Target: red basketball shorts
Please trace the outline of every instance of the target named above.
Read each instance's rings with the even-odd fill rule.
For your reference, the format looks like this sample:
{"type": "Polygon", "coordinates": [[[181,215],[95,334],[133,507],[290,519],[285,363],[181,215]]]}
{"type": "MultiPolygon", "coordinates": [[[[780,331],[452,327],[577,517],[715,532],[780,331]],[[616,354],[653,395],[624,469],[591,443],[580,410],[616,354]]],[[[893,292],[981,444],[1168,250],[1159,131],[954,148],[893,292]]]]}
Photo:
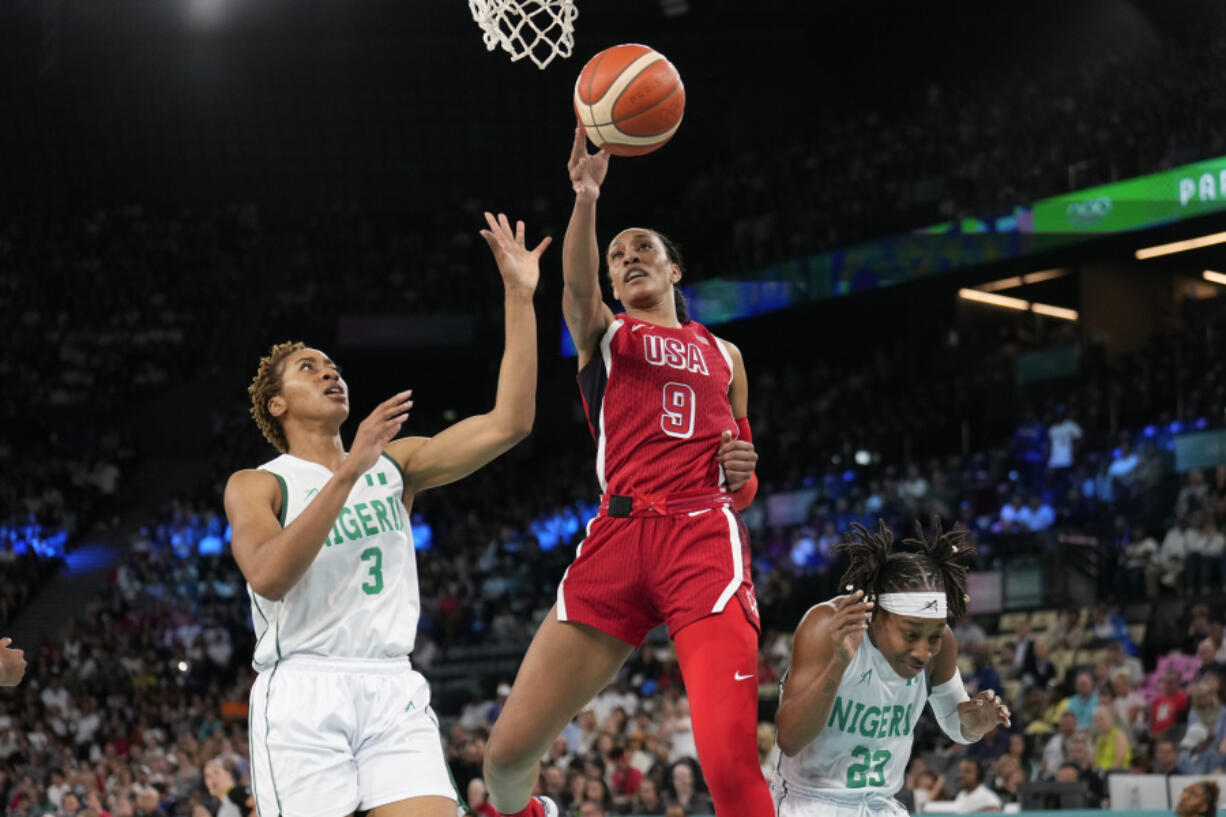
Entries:
{"type": "Polygon", "coordinates": [[[607,497],[599,514],[589,522],[586,535],[558,588],[557,613],[559,620],[585,623],[636,647],[641,646],[649,630],[665,622],[671,636],[690,623],[724,610],[729,602],[740,604],[753,627],[761,631],[752,581],[748,531],[741,516],[725,501],[711,502],[708,495],[699,500],[670,496],[663,510],[637,508],[630,516],[609,516],[607,497]]]}

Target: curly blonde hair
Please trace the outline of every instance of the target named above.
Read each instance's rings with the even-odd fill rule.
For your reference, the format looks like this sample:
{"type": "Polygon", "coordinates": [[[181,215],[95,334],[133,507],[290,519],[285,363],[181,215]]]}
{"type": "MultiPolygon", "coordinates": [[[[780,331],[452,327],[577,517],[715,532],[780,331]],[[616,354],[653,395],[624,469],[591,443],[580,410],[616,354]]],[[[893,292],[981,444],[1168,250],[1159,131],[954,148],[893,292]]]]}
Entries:
{"type": "Polygon", "coordinates": [[[248,388],[252,403],[250,412],[265,439],[281,453],[288,452],[288,441],[281,423],[273,416],[268,407],[269,401],[280,392],[282,384],[282,364],[289,355],[306,348],[305,342],[287,342],[272,345],[267,355],[261,358],[256,374],[248,388]]]}

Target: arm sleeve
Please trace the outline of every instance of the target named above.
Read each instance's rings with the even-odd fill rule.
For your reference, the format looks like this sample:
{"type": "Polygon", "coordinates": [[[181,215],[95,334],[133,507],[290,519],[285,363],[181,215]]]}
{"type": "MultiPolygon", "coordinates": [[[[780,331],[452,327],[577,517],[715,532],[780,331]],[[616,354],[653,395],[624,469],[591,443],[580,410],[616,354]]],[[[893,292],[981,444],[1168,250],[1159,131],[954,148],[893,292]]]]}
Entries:
{"type": "MultiPolygon", "coordinates": [[[[732,494],[734,508],[738,511],[743,510],[751,504],[756,494],[758,483],[758,479],[755,471],[742,487],[732,494]]],[[[752,443],[752,434],[747,416],[737,419],[738,439],[752,443]]]]}
{"type": "Polygon", "coordinates": [[[929,695],[929,701],[936,719],[942,730],[951,740],[964,745],[974,743],[963,735],[961,722],[957,710],[957,705],[970,699],[966,691],[959,672],[956,668],[953,677],[948,681],[938,686],[934,686],[929,695]]]}

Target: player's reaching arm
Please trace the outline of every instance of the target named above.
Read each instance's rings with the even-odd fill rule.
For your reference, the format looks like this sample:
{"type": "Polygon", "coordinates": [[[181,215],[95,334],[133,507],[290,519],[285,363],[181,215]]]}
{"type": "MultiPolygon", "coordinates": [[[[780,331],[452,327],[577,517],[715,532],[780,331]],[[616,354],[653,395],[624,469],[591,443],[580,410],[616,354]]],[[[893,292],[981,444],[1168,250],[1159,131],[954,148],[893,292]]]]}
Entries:
{"type": "Polygon", "coordinates": [[[347,458],[319,493],[289,525],[282,528],[279,518],[283,498],[277,477],[267,471],[245,470],[235,473],[227,483],[224,496],[225,511],[232,528],[232,552],[247,582],[256,593],[267,599],[279,600],[301,579],[326,541],[349,494],[357,480],[377,462],[386,445],[400,430],[412,405],[410,391],[398,394],[378,406],[359,426],[347,458]]]}
{"type": "Polygon", "coordinates": [[[508,450],[530,433],[534,422],[537,373],[537,334],[533,297],[539,278],[539,260],[552,240],[547,237],[533,250],[526,249],[522,220],[512,229],[505,215],[494,216],[485,213],[489,229],[480,231],[491,248],[505,286],[505,346],[499,373],[495,405],[490,412],[464,419],[432,437],[414,437],[395,441],[387,446],[387,453],[400,464],[405,475],[406,495],[461,479],[508,450]]]}
{"type": "Polygon", "coordinates": [[[975,743],[998,725],[1011,726],[1011,711],[992,690],[985,690],[970,699],[963,685],[957,666],[958,651],[955,636],[947,625],[943,631],[940,651],[933,657],[930,672],[932,687],[929,698],[937,722],[950,739],[963,744],[975,743]]]}
{"type": "Polygon", "coordinates": [[[0,640],[0,686],[10,687],[19,684],[26,671],[27,663],[24,657],[23,650],[11,648],[11,638],[5,637],[0,640]]]}
{"type": "Polygon", "coordinates": [[[800,623],[794,637],[792,662],[776,716],[777,741],[781,751],[790,758],[818,737],[830,715],[842,678],[865,634],[873,604],[865,600],[863,591],[857,590],[854,594],[839,596],[831,601],[811,608],[800,623]]]}
{"type": "Polygon", "coordinates": [[[601,255],[596,233],[596,204],[607,170],[610,153],[602,149],[594,154],[587,154],[587,140],[582,128],[577,128],[568,165],[568,169],[575,195],[575,205],[563,240],[562,259],[564,278],[563,315],[579,354],[579,368],[583,368],[598,346],[601,338],[613,319],[613,312],[603,301],[599,278],[601,255]]]}

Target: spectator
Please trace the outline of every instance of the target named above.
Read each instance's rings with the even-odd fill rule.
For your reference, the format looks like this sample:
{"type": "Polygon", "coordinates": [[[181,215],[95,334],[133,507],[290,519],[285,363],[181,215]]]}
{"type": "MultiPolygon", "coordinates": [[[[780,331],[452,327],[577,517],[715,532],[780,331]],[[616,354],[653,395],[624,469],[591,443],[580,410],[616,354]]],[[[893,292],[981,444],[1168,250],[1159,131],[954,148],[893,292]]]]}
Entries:
{"type": "Polygon", "coordinates": [[[1219,790],[1218,784],[1211,780],[1205,780],[1188,785],[1184,788],[1177,803],[1175,810],[1176,817],[1216,817],[1218,812],[1219,790]]]}
{"type": "Polygon", "coordinates": [[[1091,746],[1088,736],[1083,732],[1079,732],[1068,741],[1069,755],[1069,762],[1078,769],[1080,781],[1086,784],[1087,794],[1087,805],[1092,808],[1097,808],[1106,792],[1106,784],[1105,777],[1097,772],[1093,764],[1093,758],[1091,746]]]}
{"type": "Polygon", "coordinates": [[[1015,634],[1015,648],[1013,656],[1013,664],[1016,677],[1020,677],[1025,674],[1025,670],[1035,640],[1032,635],[1031,625],[1028,619],[1023,619],[1017,626],[1015,634]]]}
{"type": "Polygon", "coordinates": [[[1075,716],[1078,731],[1084,731],[1089,729],[1092,723],[1094,711],[1098,706],[1098,695],[1095,689],[1093,676],[1087,672],[1082,672],[1077,675],[1075,682],[1075,693],[1068,698],[1067,710],[1075,716]]]}
{"type": "Polygon", "coordinates": [[[1101,705],[1095,710],[1090,735],[1094,742],[1093,766],[1102,773],[1114,770],[1126,770],[1130,767],[1132,750],[1127,734],[1117,726],[1113,710],[1101,705]]]}
{"type": "Polygon", "coordinates": [[[1128,673],[1130,681],[1140,682],[1144,677],[1144,672],[1142,662],[1134,656],[1128,655],[1122,643],[1118,640],[1112,640],[1107,647],[1105,660],[1109,673],[1109,678],[1121,671],[1128,673]]]}
{"type": "Polygon", "coordinates": [[[160,793],[153,785],[146,785],[137,796],[135,817],[168,817],[160,805],[160,793]]]}
{"type": "Polygon", "coordinates": [[[499,817],[498,813],[488,801],[488,794],[483,779],[479,778],[473,778],[468,782],[466,792],[466,801],[469,811],[478,817],[499,817]]]}
{"type": "Polygon", "coordinates": [[[1213,513],[1199,511],[1200,527],[1194,536],[1190,531],[1186,539],[1188,551],[1187,564],[1187,587],[1205,594],[1212,588],[1222,588],[1226,580],[1224,573],[1224,555],[1226,555],[1226,539],[1220,531],[1213,513]]]}
{"type": "Polygon", "coordinates": [[[1217,645],[1208,637],[1198,642],[1196,650],[1196,657],[1198,661],[1198,667],[1194,676],[1195,681],[1199,681],[1210,675],[1216,676],[1219,680],[1219,685],[1222,678],[1226,676],[1226,664],[1217,659],[1217,645]]]}
{"type": "Polygon", "coordinates": [[[981,627],[975,623],[970,614],[966,613],[958,620],[953,630],[959,649],[970,650],[982,646],[986,643],[986,635],[981,627]]]}
{"type": "Polygon", "coordinates": [[[644,778],[641,782],[637,793],[630,806],[630,813],[651,816],[664,814],[665,804],[661,799],[655,782],[650,778],[644,778]]]}
{"type": "Polygon", "coordinates": [[[1151,569],[1155,578],[1159,573],[1154,565],[1158,550],[1158,544],[1141,524],[1134,524],[1128,542],[1125,546],[1121,564],[1122,570],[1118,578],[1116,589],[1117,596],[1121,598],[1131,598],[1152,597],[1151,589],[1156,593],[1156,587],[1150,588],[1146,578],[1151,569]]]}
{"type": "Polygon", "coordinates": [[[607,814],[605,805],[597,801],[585,800],[581,805],[579,809],[579,817],[606,817],[607,814]]]}
{"type": "Polygon", "coordinates": [[[1144,731],[1146,727],[1146,706],[1144,698],[1136,692],[1131,674],[1127,668],[1122,667],[1117,669],[1112,673],[1111,680],[1112,689],[1115,695],[1115,699],[1113,704],[1117,721],[1127,725],[1134,734],[1144,731]]]}
{"type": "Polygon", "coordinates": [[[1001,798],[984,784],[981,766],[976,761],[968,758],[962,760],[959,766],[959,789],[955,798],[954,813],[965,814],[983,812],[996,812],[1001,810],[1003,804],[1001,798]]]}
{"type": "Polygon", "coordinates": [[[967,748],[966,756],[989,766],[1001,757],[1007,752],[1009,734],[1005,728],[997,727],[983,736],[980,740],[967,748]]]}
{"type": "Polygon", "coordinates": [[[1032,533],[1038,533],[1046,530],[1052,526],[1055,521],[1055,511],[1037,494],[1031,494],[1027,505],[1016,512],[1016,519],[1021,528],[1032,533]]]}
{"type": "Polygon", "coordinates": [[[1152,764],[1152,771],[1156,774],[1171,775],[1180,773],[1178,765],[1180,753],[1175,741],[1167,738],[1157,740],[1154,747],[1154,760],[1152,764]]]}
{"type": "Polygon", "coordinates": [[[542,794],[550,798],[561,809],[567,809],[572,805],[570,795],[567,786],[566,774],[561,767],[547,762],[542,768],[542,794]]]}
{"type": "Polygon", "coordinates": [[[1160,684],[1160,692],[1152,701],[1150,709],[1150,735],[1156,737],[1161,736],[1176,723],[1189,704],[1188,694],[1182,689],[1178,671],[1173,667],[1169,667],[1164,671],[1160,684]]]}
{"type": "MultiPolygon", "coordinates": [[[[1181,488],[1177,497],[1175,508],[1176,517],[1184,517],[1194,513],[1200,513],[1208,510],[1209,502],[1209,489],[1202,470],[1193,468],[1188,471],[1186,484],[1181,488]]],[[[1206,516],[1212,516],[1207,512],[1206,516]]]]}
{"type": "Polygon", "coordinates": [[[1072,712],[1066,711],[1059,717],[1058,730],[1048,741],[1043,749],[1042,762],[1042,769],[1045,777],[1054,778],[1059,769],[1069,758],[1069,742],[1077,731],[1077,718],[1072,712]]]}
{"type": "Polygon", "coordinates": [[[205,763],[202,774],[205,786],[210,795],[218,800],[219,805],[213,817],[241,817],[246,813],[247,795],[245,788],[237,786],[234,774],[221,758],[215,758],[205,763]]]}
{"type": "Polygon", "coordinates": [[[1226,708],[1218,697],[1220,686],[1209,679],[1202,679],[1191,686],[1190,707],[1188,721],[1189,727],[1196,724],[1202,724],[1208,729],[1216,745],[1226,741],[1226,708]]]}
{"type": "Polygon", "coordinates": [[[991,786],[992,790],[996,792],[1004,803],[1018,803],[1020,799],[1020,792],[1021,786],[1027,779],[1017,759],[1009,753],[1000,757],[995,766],[995,776],[991,786]]]}
{"type": "Polygon", "coordinates": [[[1034,642],[1029,659],[1023,670],[1023,682],[1029,686],[1036,686],[1041,689],[1045,689],[1052,683],[1058,680],[1058,670],[1050,659],[1050,646],[1048,641],[1044,639],[1039,639],[1034,642]]]}
{"type": "Polygon", "coordinates": [[[1179,587],[1184,570],[1184,563],[1187,552],[1187,524],[1186,517],[1177,517],[1175,523],[1168,531],[1160,547],[1156,560],[1152,561],[1147,576],[1148,597],[1153,598],[1157,597],[1159,588],[1164,587],[1172,590],[1179,587]]]}
{"type": "Polygon", "coordinates": [[[1075,445],[1084,435],[1082,428],[1075,420],[1068,416],[1063,406],[1057,408],[1057,422],[1048,428],[1049,451],[1047,465],[1048,469],[1054,471],[1070,468],[1074,463],[1075,445]]]}
{"type": "Polygon", "coordinates": [[[1036,779],[1038,768],[1030,750],[1030,744],[1025,733],[1014,732],[1009,735],[1007,755],[1015,758],[1025,780],[1030,781],[1036,779]]]}
{"type": "Polygon", "coordinates": [[[980,645],[969,650],[973,658],[973,671],[966,677],[965,682],[968,693],[973,696],[979,692],[987,690],[991,690],[1003,698],[1004,694],[1003,684],[1000,675],[991,663],[988,649],[986,645],[980,645]]]}
{"type": "Polygon", "coordinates": [[[82,807],[81,803],[76,793],[72,791],[68,791],[63,795],[60,807],[57,813],[62,817],[77,817],[78,813],[82,807]]]}
{"type": "Polygon", "coordinates": [[[1081,622],[1082,613],[1079,607],[1071,606],[1066,608],[1049,635],[1049,640],[1053,649],[1062,649],[1077,650],[1082,646],[1087,634],[1081,622]]]}
{"type": "Polygon", "coordinates": [[[626,804],[638,791],[643,778],[643,773],[631,765],[630,757],[622,747],[618,746],[610,752],[610,759],[613,767],[611,776],[612,792],[614,805],[620,806],[626,804]]]}
{"type": "Polygon", "coordinates": [[[1181,750],[1177,763],[1178,773],[1192,775],[1202,775],[1220,773],[1226,770],[1226,762],[1208,730],[1203,724],[1198,723],[1189,725],[1179,745],[1181,750]]]}
{"type": "Polygon", "coordinates": [[[668,805],[681,805],[688,814],[714,814],[714,807],[709,797],[696,789],[694,771],[689,761],[680,761],[673,766],[671,776],[672,789],[666,801],[668,805]]]}

